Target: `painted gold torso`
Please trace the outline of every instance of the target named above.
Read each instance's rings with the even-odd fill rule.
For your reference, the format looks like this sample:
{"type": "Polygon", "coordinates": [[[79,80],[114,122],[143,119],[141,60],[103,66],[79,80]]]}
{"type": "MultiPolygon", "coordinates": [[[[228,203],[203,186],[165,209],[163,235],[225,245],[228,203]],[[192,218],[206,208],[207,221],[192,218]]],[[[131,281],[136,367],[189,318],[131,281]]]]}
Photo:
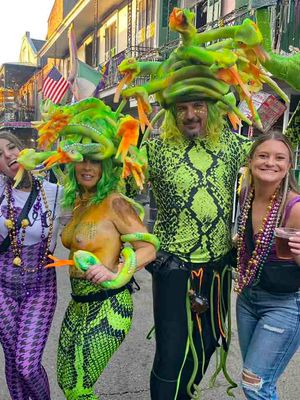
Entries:
{"type": "MultiPolygon", "coordinates": [[[[110,196],[104,200],[99,205],[88,205],[84,202],[77,201],[73,213],[72,218],[62,232],[62,242],[64,246],[70,250],[70,258],[76,250],[85,250],[94,253],[105,266],[112,270],[116,268],[121,248],[120,234],[114,224],[114,214],[111,206],[110,196]]],[[[72,267],[70,270],[70,276],[79,278],[83,276],[83,273],[72,267]]]]}

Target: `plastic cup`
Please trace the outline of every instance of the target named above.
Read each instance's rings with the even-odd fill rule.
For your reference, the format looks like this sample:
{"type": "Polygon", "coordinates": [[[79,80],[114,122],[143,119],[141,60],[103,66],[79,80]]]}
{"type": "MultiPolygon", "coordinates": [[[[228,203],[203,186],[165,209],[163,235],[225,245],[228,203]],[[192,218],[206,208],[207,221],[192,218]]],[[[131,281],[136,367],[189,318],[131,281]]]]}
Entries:
{"type": "Polygon", "coordinates": [[[277,257],[281,259],[292,259],[293,256],[290,250],[288,243],[290,237],[295,236],[298,232],[299,234],[299,229],[283,227],[280,227],[275,229],[275,233],[276,253],[277,257]]]}

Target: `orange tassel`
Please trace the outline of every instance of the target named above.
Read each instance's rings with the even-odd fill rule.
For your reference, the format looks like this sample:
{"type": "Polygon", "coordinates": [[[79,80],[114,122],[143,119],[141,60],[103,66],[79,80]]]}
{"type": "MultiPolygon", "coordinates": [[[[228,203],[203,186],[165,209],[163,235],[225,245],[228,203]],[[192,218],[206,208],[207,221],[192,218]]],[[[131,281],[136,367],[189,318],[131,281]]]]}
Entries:
{"type": "Polygon", "coordinates": [[[151,129],[153,129],[149,120],[144,109],[142,100],[141,98],[137,98],[137,105],[139,118],[141,126],[141,130],[144,134],[145,128],[145,126],[147,126],[151,129]]]}
{"type": "Polygon", "coordinates": [[[139,121],[129,116],[122,119],[120,126],[117,133],[117,136],[121,136],[121,138],[122,138],[120,143],[116,154],[116,159],[121,153],[121,159],[124,160],[128,152],[129,148],[131,145],[136,146],[138,142],[139,130],[139,121]]]}
{"type": "Polygon", "coordinates": [[[234,130],[237,130],[241,122],[239,118],[233,113],[232,112],[228,112],[227,115],[232,125],[234,130]]]}
{"type": "Polygon", "coordinates": [[[220,302],[221,295],[220,290],[220,276],[221,275],[217,274],[216,275],[218,286],[218,311],[217,309],[218,315],[218,323],[221,335],[225,338],[225,334],[223,330],[222,325],[220,313],[221,313],[220,308],[221,307],[220,302]]]}
{"type": "Polygon", "coordinates": [[[124,86],[126,85],[127,86],[132,82],[134,78],[133,73],[132,71],[127,71],[124,76],[119,83],[116,89],[116,90],[113,101],[116,103],[118,103],[124,86]]]}

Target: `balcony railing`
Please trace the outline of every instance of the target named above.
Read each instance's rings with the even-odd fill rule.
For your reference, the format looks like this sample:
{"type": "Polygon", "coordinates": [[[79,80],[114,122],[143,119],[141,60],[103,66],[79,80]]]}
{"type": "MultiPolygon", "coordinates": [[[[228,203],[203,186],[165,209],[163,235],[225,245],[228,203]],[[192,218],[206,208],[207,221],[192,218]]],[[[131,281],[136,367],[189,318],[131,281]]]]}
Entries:
{"type": "Polygon", "coordinates": [[[27,122],[29,123],[35,119],[35,112],[34,107],[20,107],[15,103],[9,104],[5,103],[7,104],[0,106],[0,123],[22,122],[27,122]]]}
{"type": "MultiPolygon", "coordinates": [[[[103,78],[101,82],[100,91],[108,89],[114,87],[119,82],[122,77],[118,71],[118,67],[123,60],[131,57],[135,58],[140,61],[159,61],[164,59],[159,53],[158,49],[148,47],[136,46],[132,46],[117,54],[109,60],[104,63],[99,65],[99,69],[103,74],[103,78]]],[[[138,85],[146,80],[143,78],[139,78],[138,85]]]]}

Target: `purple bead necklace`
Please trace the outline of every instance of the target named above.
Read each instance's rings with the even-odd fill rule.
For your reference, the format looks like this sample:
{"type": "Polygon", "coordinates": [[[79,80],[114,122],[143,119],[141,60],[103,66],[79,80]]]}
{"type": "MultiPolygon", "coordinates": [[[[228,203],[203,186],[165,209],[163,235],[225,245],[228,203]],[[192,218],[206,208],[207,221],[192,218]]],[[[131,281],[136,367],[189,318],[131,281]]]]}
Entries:
{"type": "MultiPolygon", "coordinates": [[[[26,218],[21,221],[21,227],[17,227],[17,212],[15,206],[15,201],[13,194],[11,182],[8,182],[5,189],[5,194],[7,202],[7,219],[5,223],[8,229],[13,255],[14,255],[13,264],[17,267],[21,267],[21,274],[30,273],[41,272],[47,261],[53,233],[53,220],[49,208],[46,195],[42,183],[32,176],[32,184],[37,186],[38,192],[36,200],[33,206],[33,214],[34,214],[40,217],[41,225],[41,239],[36,267],[30,268],[24,265],[24,261],[22,258],[22,250],[23,250],[26,233],[26,229],[29,225],[28,219],[26,218]],[[46,215],[49,219],[49,230],[47,238],[45,234],[46,222],[46,215]],[[45,204],[45,214],[43,211],[42,202],[45,204]]],[[[38,280],[40,279],[38,275],[38,280]]]]}
{"type": "Polygon", "coordinates": [[[278,195],[279,191],[278,187],[272,196],[268,205],[265,217],[264,217],[255,242],[255,247],[250,257],[247,255],[246,244],[246,225],[250,210],[252,206],[252,202],[254,195],[254,187],[249,192],[244,204],[239,220],[237,244],[237,276],[235,280],[234,292],[241,293],[244,287],[250,287],[254,282],[259,280],[262,268],[269,254],[274,237],[274,232],[278,222],[279,210],[282,200],[282,194],[278,195]]]}

